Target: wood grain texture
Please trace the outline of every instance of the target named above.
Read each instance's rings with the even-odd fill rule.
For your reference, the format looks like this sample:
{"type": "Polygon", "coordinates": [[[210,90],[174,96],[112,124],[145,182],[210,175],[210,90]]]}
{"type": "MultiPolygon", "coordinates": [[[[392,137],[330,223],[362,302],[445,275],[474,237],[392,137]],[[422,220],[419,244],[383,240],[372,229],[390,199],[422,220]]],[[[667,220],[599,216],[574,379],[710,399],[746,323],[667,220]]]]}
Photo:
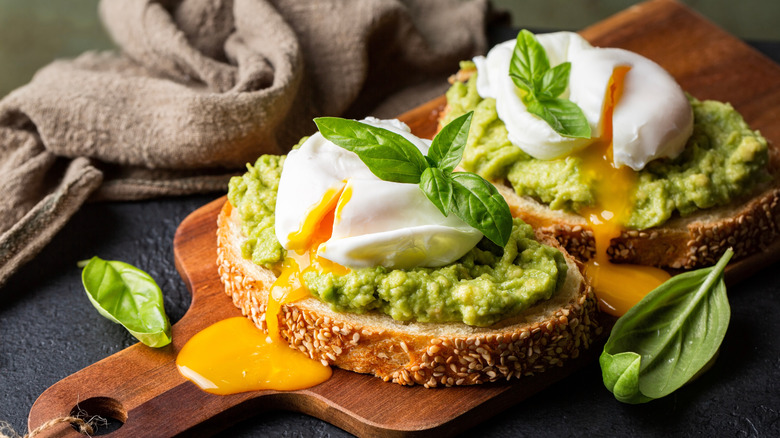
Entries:
{"type": "MultiPolygon", "coordinates": [[[[174,239],[174,255],[177,267],[192,294],[192,304],[184,317],[173,326],[173,344],[155,350],[138,343],[54,384],[41,395],[31,409],[28,422],[30,430],[50,419],[69,414],[76,405],[91,406],[125,422],[112,436],[146,436],[207,435],[225,428],[263,409],[286,409],[299,411],[322,419],[357,435],[368,436],[409,436],[425,434],[452,435],[477,424],[566,376],[599,353],[598,348],[564,367],[510,384],[495,384],[458,388],[425,389],[385,383],[373,377],[337,370],[329,381],[307,390],[287,392],[265,391],[219,396],[202,392],[177,373],[175,356],[191,336],[214,322],[240,314],[223,290],[216,269],[216,215],[225,199],[220,198],[199,209],[182,222],[174,239]]],[[[582,34],[596,45],[627,48],[651,58],[670,71],[686,90],[698,98],[711,98],[731,102],[755,128],[777,145],[780,141],[780,67],[688,9],[670,0],[655,0],[634,7],[584,30],[582,34]]],[[[443,96],[401,116],[419,136],[432,137],[435,132],[438,115],[445,103],[443,96]]],[[[728,278],[732,283],[777,260],[780,251],[776,241],[762,253],[729,267],[728,278]]],[[[66,424],[49,429],[46,436],[80,436],[66,424]]]]}

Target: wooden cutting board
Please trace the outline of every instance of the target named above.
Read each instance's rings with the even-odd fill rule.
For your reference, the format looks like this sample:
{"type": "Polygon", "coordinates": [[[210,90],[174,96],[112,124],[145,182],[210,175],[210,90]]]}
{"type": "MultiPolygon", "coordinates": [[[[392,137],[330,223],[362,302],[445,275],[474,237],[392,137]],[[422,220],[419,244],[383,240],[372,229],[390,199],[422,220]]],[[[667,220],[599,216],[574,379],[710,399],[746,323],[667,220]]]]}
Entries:
{"type": "MultiPolygon", "coordinates": [[[[28,422],[30,431],[50,419],[70,414],[77,405],[88,412],[116,419],[125,423],[110,436],[145,437],[153,430],[155,436],[192,435],[201,436],[216,432],[265,409],[289,409],[312,415],[360,436],[404,436],[421,434],[452,435],[477,424],[563,378],[597,356],[601,349],[597,348],[567,366],[510,384],[495,384],[458,388],[428,389],[384,383],[379,379],[336,369],[330,381],[306,390],[289,392],[267,391],[218,396],[202,392],[178,374],[174,363],[177,353],[191,336],[214,322],[241,314],[223,291],[216,269],[215,219],[224,197],[197,210],[181,223],[174,240],[174,254],[177,267],[192,294],[192,304],[184,317],[173,326],[173,343],[159,350],[136,344],[60,381],[45,391],[32,406],[28,422]]],[[[582,34],[596,45],[625,48],[642,54],[661,64],[694,96],[731,102],[754,127],[777,145],[780,140],[780,67],[685,7],[669,0],[655,0],[631,8],[584,30],[582,34]]],[[[431,138],[436,130],[436,119],[444,104],[443,96],[401,116],[417,135],[431,138]]],[[[766,251],[728,268],[730,282],[740,279],[777,260],[779,251],[777,242],[766,251]]],[[[49,436],[81,436],[65,423],[48,429],[49,436]]]]}

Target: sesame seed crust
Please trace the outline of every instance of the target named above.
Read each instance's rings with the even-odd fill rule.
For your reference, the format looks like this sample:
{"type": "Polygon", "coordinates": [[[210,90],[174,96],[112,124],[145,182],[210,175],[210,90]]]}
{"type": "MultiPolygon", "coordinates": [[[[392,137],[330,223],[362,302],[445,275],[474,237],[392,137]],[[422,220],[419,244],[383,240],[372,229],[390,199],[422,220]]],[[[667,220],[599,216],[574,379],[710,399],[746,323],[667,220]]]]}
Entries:
{"type": "MultiPolygon", "coordinates": [[[[279,317],[280,335],[290,346],[325,364],[361,373],[372,374],[388,382],[429,387],[469,385],[531,376],[550,368],[562,366],[567,359],[578,357],[602,331],[596,316],[597,308],[592,290],[581,275],[579,264],[567,256],[570,274],[563,289],[550,300],[534,306],[523,314],[487,328],[473,327],[460,323],[403,323],[381,314],[356,315],[336,312],[314,297],[282,305],[279,317]]],[[[243,259],[240,249],[241,233],[237,215],[233,214],[227,201],[218,218],[217,244],[217,265],[221,281],[236,306],[262,330],[266,330],[265,313],[268,292],[276,276],[270,271],[243,259]]],[[[547,240],[548,244],[558,245],[554,240],[547,240]]]]}

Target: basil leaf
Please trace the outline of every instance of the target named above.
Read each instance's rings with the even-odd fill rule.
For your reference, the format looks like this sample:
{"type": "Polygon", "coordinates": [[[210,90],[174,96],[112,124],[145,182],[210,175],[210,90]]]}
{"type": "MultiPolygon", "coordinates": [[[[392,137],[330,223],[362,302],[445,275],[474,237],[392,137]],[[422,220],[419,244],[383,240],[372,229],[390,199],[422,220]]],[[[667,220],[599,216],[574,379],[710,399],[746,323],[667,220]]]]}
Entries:
{"type": "Polygon", "coordinates": [[[428,152],[427,157],[437,163],[436,167],[447,173],[452,172],[460,162],[467,142],[473,111],[471,111],[457,118],[445,126],[434,138],[428,152]]]}
{"type": "Polygon", "coordinates": [[[715,355],[725,335],[730,317],[730,312],[723,275],[723,270],[734,252],[729,248],[715,266],[685,273],[673,277],[651,292],[617,321],[605,346],[600,361],[605,386],[613,392],[618,400],[628,403],[641,403],[668,395],[686,383],[700,371],[715,355]]]}
{"type": "Polygon", "coordinates": [[[612,355],[602,355],[600,359],[604,383],[608,390],[610,390],[619,401],[627,403],[641,403],[652,400],[652,399],[642,395],[639,389],[639,375],[641,363],[641,355],[630,351],[612,355]]]}
{"type": "Polygon", "coordinates": [[[83,266],[82,281],[88,297],[99,313],[108,319],[123,326],[138,340],[151,347],[161,347],[171,343],[171,330],[170,323],[164,310],[162,292],[154,280],[145,272],[129,264],[118,261],[106,261],[94,256],[83,266]]]}
{"type": "Polygon", "coordinates": [[[546,71],[550,69],[550,65],[545,50],[532,33],[526,30],[522,30],[518,34],[510,63],[509,74],[517,86],[524,89],[527,87],[526,91],[538,89],[538,85],[546,71]]]}
{"type": "Polygon", "coordinates": [[[452,174],[453,198],[452,211],[461,219],[468,224],[482,232],[489,240],[503,248],[508,242],[512,227],[512,219],[509,207],[505,200],[494,186],[479,176],[468,172],[456,172],[452,174]]]}
{"type": "Polygon", "coordinates": [[[568,86],[571,67],[571,62],[564,62],[551,69],[547,70],[542,77],[540,86],[538,91],[538,95],[549,98],[555,98],[561,95],[565,91],[568,86]]]}
{"type": "Polygon", "coordinates": [[[441,169],[433,167],[425,170],[421,176],[420,188],[426,196],[439,210],[445,217],[448,216],[452,206],[453,190],[452,180],[445,175],[441,169]]]}
{"type": "Polygon", "coordinates": [[[313,119],[321,134],[328,140],[345,149],[356,153],[371,171],[375,175],[382,180],[403,183],[419,183],[421,174],[429,165],[417,147],[401,135],[391,131],[352,120],[330,117],[313,119]]]}
{"type": "Polygon", "coordinates": [[[559,133],[564,136],[578,138],[591,138],[591,128],[589,123],[581,109],[574,103],[566,99],[554,98],[556,99],[543,99],[542,102],[548,110],[564,127],[564,131],[559,133]]]}
{"type": "Polygon", "coordinates": [[[518,35],[509,68],[509,75],[516,86],[525,92],[521,98],[529,113],[536,115],[546,122],[559,134],[566,137],[581,138],[590,138],[592,133],[590,126],[581,109],[575,104],[567,99],[558,98],[568,87],[571,65],[568,61],[551,68],[544,48],[532,33],[523,29],[518,35]]]}
{"type": "Polygon", "coordinates": [[[543,105],[533,93],[529,93],[523,96],[522,100],[525,105],[528,112],[539,117],[547,123],[554,130],[559,133],[564,132],[564,128],[562,124],[549,110],[545,105],[543,105]]]}
{"type": "Polygon", "coordinates": [[[509,75],[517,87],[522,90],[529,93],[533,92],[534,88],[533,83],[529,80],[516,74],[510,73],[509,75]]]}
{"type": "Polygon", "coordinates": [[[446,216],[452,211],[465,222],[480,231],[494,243],[503,247],[507,245],[512,227],[512,217],[507,203],[494,186],[477,175],[464,172],[451,173],[453,168],[459,163],[468,135],[472,114],[468,112],[443,128],[432,144],[425,158],[414,145],[401,136],[381,128],[372,127],[355,121],[333,118],[319,118],[314,120],[325,138],[346,149],[355,152],[376,176],[383,180],[406,183],[419,183],[424,195],[446,216]],[[413,148],[416,154],[411,152],[408,148],[413,148]]]}
{"type": "Polygon", "coordinates": [[[529,112],[538,116],[547,122],[556,132],[565,137],[582,138],[591,138],[591,128],[581,109],[575,104],[569,100],[557,98],[537,100],[533,98],[533,95],[529,94],[523,99],[529,112]]]}

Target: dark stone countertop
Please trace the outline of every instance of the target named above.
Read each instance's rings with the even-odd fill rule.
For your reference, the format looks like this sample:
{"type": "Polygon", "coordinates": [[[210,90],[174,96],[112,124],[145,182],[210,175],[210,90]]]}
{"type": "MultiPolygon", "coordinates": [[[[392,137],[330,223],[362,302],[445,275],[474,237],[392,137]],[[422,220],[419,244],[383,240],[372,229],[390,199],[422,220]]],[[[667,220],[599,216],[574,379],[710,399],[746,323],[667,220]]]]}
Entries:
{"type": "MultiPolygon", "coordinates": [[[[38,257],[23,267],[0,291],[0,420],[8,421],[17,431],[25,432],[28,411],[39,394],[55,382],[136,342],[123,328],[101,317],[91,306],[82,288],[77,262],[95,255],[125,261],[148,271],[164,290],[166,309],[173,323],[184,316],[191,297],[174,266],[171,243],[178,224],[190,213],[219,194],[140,202],[88,204],[80,210],[38,257]]],[[[730,436],[743,437],[780,436],[780,318],[780,282],[775,274],[776,264],[728,290],[733,316],[718,359],[707,373],[669,397],[638,406],[618,403],[602,385],[599,367],[595,362],[537,395],[508,409],[464,435],[551,437],[579,435],[602,436],[730,436]]],[[[219,436],[308,436],[331,437],[350,436],[345,431],[303,414],[273,411],[261,413],[222,432],[219,436]]],[[[776,61],[780,61],[780,43],[753,44],[776,61]]]]}

